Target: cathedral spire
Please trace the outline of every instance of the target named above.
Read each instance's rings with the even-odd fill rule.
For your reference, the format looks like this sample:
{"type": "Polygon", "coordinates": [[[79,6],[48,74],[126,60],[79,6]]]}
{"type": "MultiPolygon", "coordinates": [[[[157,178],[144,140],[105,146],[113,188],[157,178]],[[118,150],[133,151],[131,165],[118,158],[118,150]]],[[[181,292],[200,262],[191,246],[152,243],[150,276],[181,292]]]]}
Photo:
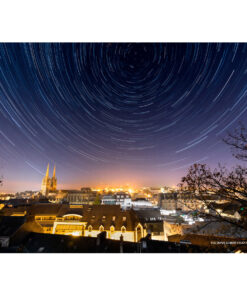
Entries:
{"type": "Polygon", "coordinates": [[[57,184],[56,171],[56,167],[54,164],[53,175],[51,179],[50,188],[50,189],[52,192],[56,191],[57,184]]]}
{"type": "Polygon", "coordinates": [[[56,168],[55,164],[54,166],[53,174],[53,178],[55,178],[56,168]]]}
{"type": "Polygon", "coordinates": [[[41,188],[41,192],[43,196],[47,196],[49,194],[51,179],[49,177],[49,162],[47,166],[46,174],[43,178],[41,188]]]}
{"type": "Polygon", "coordinates": [[[46,173],[46,177],[49,177],[49,162],[47,168],[46,173]]]}

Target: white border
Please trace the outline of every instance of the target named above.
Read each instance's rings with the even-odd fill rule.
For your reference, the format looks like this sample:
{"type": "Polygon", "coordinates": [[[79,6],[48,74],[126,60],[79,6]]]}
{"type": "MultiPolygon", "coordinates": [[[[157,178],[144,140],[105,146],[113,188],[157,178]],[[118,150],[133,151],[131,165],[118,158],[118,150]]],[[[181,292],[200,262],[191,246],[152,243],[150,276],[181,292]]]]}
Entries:
{"type": "Polygon", "coordinates": [[[205,42],[209,41],[214,42],[247,42],[246,27],[246,1],[242,0],[231,1],[227,0],[139,0],[35,0],[1,0],[0,5],[0,41],[9,42],[13,41],[20,42],[32,41],[49,42],[61,41],[84,42],[115,42],[119,41],[134,42],[156,42],[160,41],[171,42],[205,42]]]}
{"type": "MultiPolygon", "coordinates": [[[[246,25],[246,1],[198,0],[172,0],[168,1],[144,0],[92,0],[88,1],[78,0],[5,0],[0,2],[0,42],[70,42],[110,42],[158,42],[243,42],[247,42],[246,25]]],[[[245,276],[246,256],[241,254],[237,255],[179,254],[134,255],[86,254],[82,255],[68,254],[31,255],[15,254],[0,254],[0,263],[1,295],[97,295],[170,295],[239,295],[245,292],[245,276]]]]}

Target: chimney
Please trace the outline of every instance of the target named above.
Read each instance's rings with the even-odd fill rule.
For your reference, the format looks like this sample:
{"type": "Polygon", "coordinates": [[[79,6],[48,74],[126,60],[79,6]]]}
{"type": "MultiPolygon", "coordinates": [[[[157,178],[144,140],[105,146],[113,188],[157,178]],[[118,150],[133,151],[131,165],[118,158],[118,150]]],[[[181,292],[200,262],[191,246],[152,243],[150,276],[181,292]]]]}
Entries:
{"type": "Polygon", "coordinates": [[[120,253],[123,253],[123,236],[121,233],[120,240],[120,253]]]}

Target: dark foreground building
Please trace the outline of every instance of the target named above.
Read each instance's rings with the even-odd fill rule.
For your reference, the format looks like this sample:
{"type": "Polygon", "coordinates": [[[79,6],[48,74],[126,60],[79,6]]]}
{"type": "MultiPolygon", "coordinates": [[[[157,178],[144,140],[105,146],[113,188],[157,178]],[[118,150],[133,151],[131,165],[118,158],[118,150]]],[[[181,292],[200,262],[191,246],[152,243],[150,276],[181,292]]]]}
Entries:
{"type": "Polygon", "coordinates": [[[139,241],[141,242],[127,242],[122,239],[118,241],[109,239],[106,238],[106,232],[100,233],[96,238],[92,237],[80,237],[65,235],[56,235],[40,233],[28,232],[23,229],[19,229],[19,235],[15,238],[13,237],[8,245],[4,245],[0,247],[0,253],[218,253],[227,252],[246,251],[245,249],[237,248],[226,248],[218,246],[207,247],[189,244],[160,241],[151,240],[149,235],[139,241]]]}

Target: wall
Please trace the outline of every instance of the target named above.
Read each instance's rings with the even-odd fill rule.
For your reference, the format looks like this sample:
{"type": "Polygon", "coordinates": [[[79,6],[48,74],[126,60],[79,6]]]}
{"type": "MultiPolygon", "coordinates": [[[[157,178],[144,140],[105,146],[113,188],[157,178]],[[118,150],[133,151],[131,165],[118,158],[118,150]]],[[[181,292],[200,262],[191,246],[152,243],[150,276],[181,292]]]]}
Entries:
{"type": "MultiPolygon", "coordinates": [[[[114,233],[110,233],[110,231],[106,231],[107,233],[107,238],[115,240],[120,240],[121,233],[123,236],[123,240],[126,241],[134,242],[135,240],[134,235],[134,231],[127,231],[124,233],[123,233],[120,231],[114,231],[114,233]]],[[[97,230],[93,230],[90,232],[87,230],[85,230],[85,236],[97,237],[97,235],[101,232],[97,230]]]]}

